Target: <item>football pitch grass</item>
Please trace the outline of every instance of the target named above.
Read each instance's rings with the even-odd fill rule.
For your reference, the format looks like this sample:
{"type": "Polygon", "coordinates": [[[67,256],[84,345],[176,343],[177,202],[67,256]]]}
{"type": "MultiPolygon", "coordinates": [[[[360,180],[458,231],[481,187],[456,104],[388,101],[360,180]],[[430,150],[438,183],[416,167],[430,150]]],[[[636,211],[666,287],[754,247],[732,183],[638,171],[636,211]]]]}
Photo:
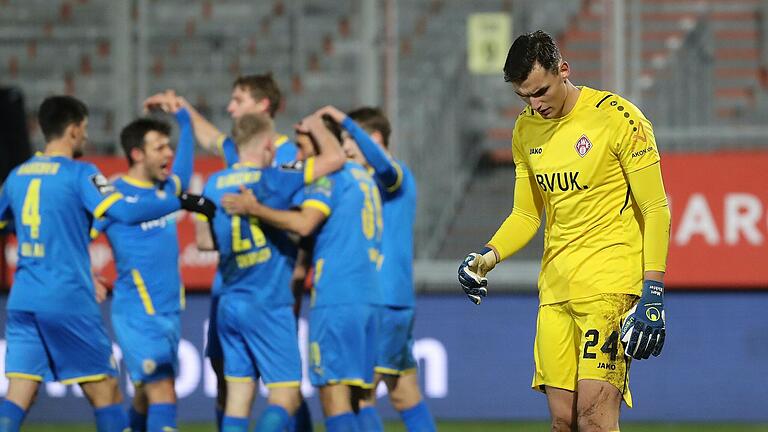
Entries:
{"type": "MultiPolygon", "coordinates": [[[[621,428],[622,432],[768,432],[768,424],[700,423],[624,423],[621,428]]],[[[465,422],[455,421],[451,422],[438,422],[438,432],[505,432],[509,431],[530,432],[549,431],[549,424],[545,422],[465,422]]],[[[96,427],[92,424],[30,424],[25,425],[22,429],[29,432],[94,432],[96,427]]],[[[182,432],[206,432],[215,431],[212,425],[201,423],[195,424],[183,424],[178,428],[182,432]]],[[[385,432],[406,432],[401,423],[388,421],[385,425],[385,432]]],[[[315,427],[315,432],[324,432],[325,428],[318,423],[315,427]]]]}

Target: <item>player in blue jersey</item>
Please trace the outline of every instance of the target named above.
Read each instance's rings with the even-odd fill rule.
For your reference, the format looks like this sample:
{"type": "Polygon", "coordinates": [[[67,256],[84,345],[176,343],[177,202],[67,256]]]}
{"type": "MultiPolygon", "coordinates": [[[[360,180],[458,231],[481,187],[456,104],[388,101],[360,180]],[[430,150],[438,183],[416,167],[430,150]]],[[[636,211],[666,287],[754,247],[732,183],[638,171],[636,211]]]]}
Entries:
{"type": "MultiPolygon", "coordinates": [[[[361,164],[372,169],[383,200],[383,216],[385,228],[382,243],[382,266],[379,274],[382,294],[381,306],[377,310],[379,317],[378,349],[375,381],[377,385],[383,379],[388,389],[390,401],[401,417],[409,431],[435,431],[435,424],[419,390],[416,360],[413,355],[413,326],[415,301],[413,287],[413,226],[415,221],[417,192],[415,180],[406,165],[389,154],[390,122],[379,108],[363,107],[355,110],[346,115],[335,107],[329,106],[321,110],[340,124],[344,130],[344,148],[347,156],[361,164]]],[[[372,391],[362,403],[358,415],[367,430],[381,430],[378,416],[373,409],[376,394],[372,391]]]]}
{"type": "MultiPolygon", "coordinates": [[[[96,229],[106,233],[114,252],[118,275],[114,285],[112,312],[113,327],[129,373],[136,390],[129,416],[132,431],[165,431],[169,428],[176,428],[176,400],[174,380],[178,370],[177,354],[181,331],[180,312],[184,306],[185,297],[179,269],[179,256],[176,215],[172,214],[159,219],[131,225],[106,218],[97,222],[96,229]]],[[[166,122],[150,118],[139,118],[123,128],[120,137],[121,145],[129,163],[129,172],[114,182],[116,189],[125,196],[140,198],[149,195],[178,195],[187,189],[192,174],[194,140],[188,112],[177,104],[173,108],[179,127],[179,140],[175,160],[170,141],[171,126],[166,122]]]]}
{"type": "MultiPolygon", "coordinates": [[[[282,95],[278,85],[271,73],[239,76],[234,82],[227,110],[234,124],[243,115],[265,113],[274,119],[282,101],[282,95]]],[[[180,101],[190,112],[195,135],[201,146],[222,156],[228,168],[238,161],[237,147],[232,139],[211,123],[183,98],[179,97],[180,101]]],[[[216,313],[221,282],[221,276],[217,270],[212,284],[210,314],[206,347],[206,354],[217,377],[217,420],[220,425],[226,397],[226,386],[223,373],[223,358],[216,330],[216,313]]],[[[273,166],[297,160],[297,146],[285,135],[274,132],[272,140],[275,151],[273,166]]],[[[296,417],[295,432],[304,432],[313,430],[308,408],[303,401],[296,417]]],[[[149,97],[144,103],[145,107],[169,105],[168,96],[177,97],[173,89],[149,97]]],[[[292,283],[293,287],[301,286],[295,281],[303,281],[300,267],[292,283]]],[[[294,293],[299,303],[301,291],[294,288],[294,293]]]]}
{"type": "Polygon", "coordinates": [[[380,245],[383,226],[381,215],[381,198],[376,184],[365,169],[354,161],[347,161],[342,170],[320,179],[305,188],[303,202],[298,210],[281,210],[270,207],[268,202],[261,202],[252,194],[245,193],[237,196],[238,202],[221,203],[228,212],[245,212],[276,228],[296,233],[304,237],[315,234],[316,238],[312,255],[315,272],[310,314],[310,376],[312,384],[318,387],[328,432],[361,430],[353,410],[355,389],[373,389],[376,323],[372,305],[379,301],[377,267],[380,263],[380,245]]]}
{"type": "MultiPolygon", "coordinates": [[[[223,278],[217,314],[217,329],[224,356],[224,370],[227,383],[227,397],[222,429],[233,432],[246,430],[259,376],[269,389],[268,406],[256,425],[256,431],[284,431],[300,402],[301,364],[297,340],[296,321],[293,314],[293,297],[289,285],[294,265],[296,247],[283,231],[260,223],[257,219],[239,214],[229,215],[220,210],[213,222],[214,235],[219,252],[218,268],[223,278]]],[[[342,150],[325,128],[319,116],[311,116],[302,122],[316,138],[321,148],[320,154],[303,162],[271,167],[274,151],[271,140],[273,135],[272,120],[264,114],[243,116],[236,122],[235,135],[241,162],[210,176],[203,194],[219,204],[225,194],[237,192],[246,186],[262,201],[277,208],[287,209],[292,205],[293,195],[316,176],[322,176],[342,167],[345,160],[342,150]]]]}
{"type": "Polygon", "coordinates": [[[181,208],[201,210],[211,214],[214,207],[202,197],[184,195],[180,198],[152,196],[135,200],[124,199],[93,164],[72,160],[80,155],[87,140],[87,108],[80,100],[66,96],[53,96],[43,101],[38,113],[40,127],[46,140],[45,152],[37,155],[14,169],[6,181],[0,194],[0,223],[13,222],[18,242],[19,258],[7,307],[5,371],[10,383],[6,397],[0,405],[0,431],[18,431],[42,381],[56,381],[79,384],[94,409],[98,431],[122,431],[128,426],[125,413],[120,405],[122,398],[115,376],[117,372],[110,341],[104,329],[95,296],[88,251],[89,233],[94,218],[106,216],[123,223],[133,224],[162,217],[181,208]]]}

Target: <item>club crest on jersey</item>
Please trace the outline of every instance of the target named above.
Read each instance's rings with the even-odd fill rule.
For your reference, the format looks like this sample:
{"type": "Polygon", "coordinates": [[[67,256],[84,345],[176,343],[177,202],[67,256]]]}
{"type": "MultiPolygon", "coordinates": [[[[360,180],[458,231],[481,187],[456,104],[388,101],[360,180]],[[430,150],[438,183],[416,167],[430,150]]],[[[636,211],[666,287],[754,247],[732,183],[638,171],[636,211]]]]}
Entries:
{"type": "Polygon", "coordinates": [[[580,139],[575,143],[575,148],[578,154],[583,158],[593,146],[590,140],[585,136],[587,135],[582,135],[580,139]]]}

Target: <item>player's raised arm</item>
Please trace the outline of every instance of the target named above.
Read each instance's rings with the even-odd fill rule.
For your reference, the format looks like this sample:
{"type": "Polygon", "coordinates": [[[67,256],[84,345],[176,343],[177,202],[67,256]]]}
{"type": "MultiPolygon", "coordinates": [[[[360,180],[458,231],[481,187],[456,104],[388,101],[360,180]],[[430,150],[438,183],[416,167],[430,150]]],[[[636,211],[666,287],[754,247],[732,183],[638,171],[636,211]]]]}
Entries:
{"type": "Polygon", "coordinates": [[[346,157],[338,139],[327,127],[320,112],[316,112],[302,120],[301,127],[305,127],[312,137],[318,148],[318,155],[308,158],[305,164],[305,182],[308,184],[315,180],[338,170],[343,166],[346,161],[346,157]]]}
{"type": "Polygon", "coordinates": [[[387,189],[394,190],[401,184],[403,175],[402,170],[399,166],[371,137],[362,127],[350,117],[335,107],[331,106],[327,106],[322,108],[319,112],[330,116],[346,130],[357,144],[367,162],[374,170],[375,175],[387,189]]]}
{"type": "Polygon", "coordinates": [[[174,114],[179,126],[179,137],[175,157],[173,163],[173,174],[178,181],[177,195],[188,189],[193,171],[194,145],[194,140],[192,126],[189,111],[185,108],[181,106],[174,114]]]}
{"type": "Polygon", "coordinates": [[[158,107],[165,110],[171,109],[173,103],[172,100],[177,100],[189,113],[191,123],[194,131],[194,135],[201,147],[211,152],[222,154],[228,166],[236,163],[237,159],[236,149],[234,143],[220,130],[197,111],[185,98],[176,95],[172,89],[167,91],[153,95],[146,99],[143,104],[145,109],[149,109],[153,107],[158,107]]]}

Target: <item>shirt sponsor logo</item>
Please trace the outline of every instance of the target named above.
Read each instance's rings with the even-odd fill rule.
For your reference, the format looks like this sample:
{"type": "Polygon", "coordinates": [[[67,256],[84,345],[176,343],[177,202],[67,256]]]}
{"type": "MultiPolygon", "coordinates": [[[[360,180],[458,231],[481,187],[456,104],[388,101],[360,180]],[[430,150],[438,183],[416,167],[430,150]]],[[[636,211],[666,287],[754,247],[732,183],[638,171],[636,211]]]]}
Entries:
{"type": "Polygon", "coordinates": [[[580,139],[576,143],[575,148],[580,157],[584,157],[589,151],[593,146],[590,140],[585,136],[587,135],[582,135],[580,139]]]}
{"type": "Polygon", "coordinates": [[[535,177],[537,182],[544,192],[555,192],[557,189],[563,192],[588,189],[588,185],[580,185],[578,182],[578,178],[579,172],[565,171],[567,172],[550,173],[536,174],[535,177]]]}

